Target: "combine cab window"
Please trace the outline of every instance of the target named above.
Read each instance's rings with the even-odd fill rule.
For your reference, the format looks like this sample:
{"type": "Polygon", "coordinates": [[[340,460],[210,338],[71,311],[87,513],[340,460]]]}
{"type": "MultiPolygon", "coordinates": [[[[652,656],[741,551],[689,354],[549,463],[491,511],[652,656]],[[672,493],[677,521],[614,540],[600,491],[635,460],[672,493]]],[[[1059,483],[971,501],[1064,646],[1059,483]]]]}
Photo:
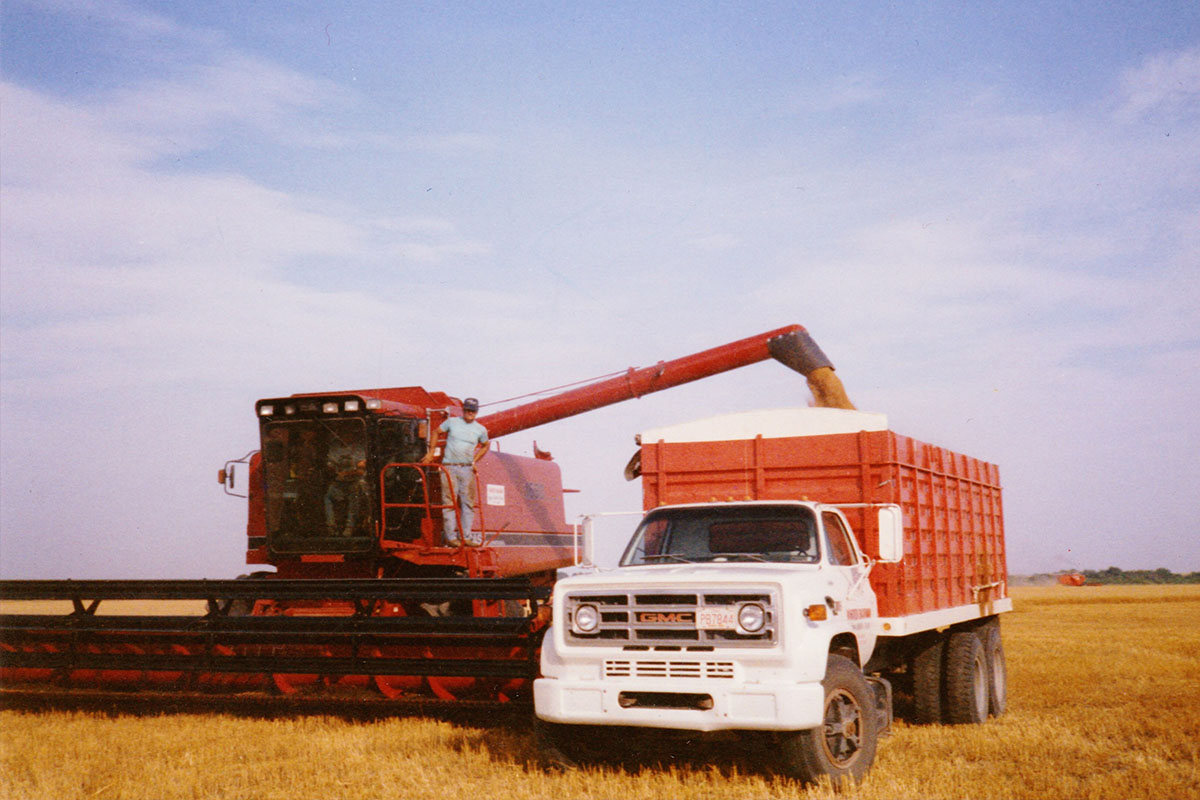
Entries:
{"type": "Polygon", "coordinates": [[[368,483],[365,425],[362,419],[337,419],[333,420],[303,420],[268,423],[263,430],[263,455],[267,527],[273,548],[289,550],[340,550],[357,549],[359,540],[372,534],[371,492],[368,483]]]}
{"type": "Polygon", "coordinates": [[[815,519],[810,509],[798,506],[737,506],[725,508],[699,508],[661,509],[650,513],[641,525],[622,560],[622,565],[715,561],[759,561],[805,563],[816,563],[819,558],[815,519]]]}

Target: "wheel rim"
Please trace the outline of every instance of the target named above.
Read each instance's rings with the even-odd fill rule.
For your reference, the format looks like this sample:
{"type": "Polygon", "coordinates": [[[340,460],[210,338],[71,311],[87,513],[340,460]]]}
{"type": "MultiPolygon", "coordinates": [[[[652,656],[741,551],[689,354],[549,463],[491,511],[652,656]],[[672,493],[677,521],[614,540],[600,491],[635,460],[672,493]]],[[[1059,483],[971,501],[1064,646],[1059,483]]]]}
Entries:
{"type": "Polygon", "coordinates": [[[862,708],[852,694],[845,690],[838,689],[826,698],[823,726],[823,743],[826,755],[830,762],[839,769],[846,769],[856,760],[861,750],[863,722],[862,708]]]}
{"type": "Polygon", "coordinates": [[[973,692],[976,712],[981,719],[986,719],[989,705],[988,678],[988,670],[986,661],[981,654],[973,663],[973,692]]]}
{"type": "Polygon", "coordinates": [[[1004,708],[1006,703],[1006,668],[1002,652],[997,648],[994,652],[991,660],[992,670],[992,688],[997,708],[992,710],[998,715],[1004,708]]]}

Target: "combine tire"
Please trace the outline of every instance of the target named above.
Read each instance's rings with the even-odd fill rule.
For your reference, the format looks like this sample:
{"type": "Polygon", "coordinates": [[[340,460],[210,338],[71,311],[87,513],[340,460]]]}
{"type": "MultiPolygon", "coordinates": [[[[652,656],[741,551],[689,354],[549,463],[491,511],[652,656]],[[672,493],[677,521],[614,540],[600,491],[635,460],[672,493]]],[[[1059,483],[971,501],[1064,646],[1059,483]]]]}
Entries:
{"type": "Polygon", "coordinates": [[[936,724],[942,722],[942,693],[943,687],[942,672],[945,647],[945,636],[935,633],[923,640],[917,647],[909,666],[912,677],[914,722],[925,724],[936,724]]]}
{"type": "Polygon", "coordinates": [[[988,687],[989,709],[991,716],[998,717],[1006,711],[1006,668],[1000,628],[998,622],[992,622],[981,631],[988,671],[988,687]]]}
{"type": "Polygon", "coordinates": [[[865,775],[874,760],[877,742],[877,719],[875,694],[858,667],[844,656],[829,655],[825,678],[822,682],[825,694],[823,724],[818,728],[781,734],[779,752],[782,759],[779,772],[807,783],[815,782],[822,776],[828,776],[835,784],[858,781],[865,775]]]}
{"type": "Polygon", "coordinates": [[[987,720],[989,708],[989,674],[988,663],[983,643],[975,631],[965,630],[951,633],[946,645],[944,681],[944,707],[945,721],[951,724],[981,724],[987,720]]]}

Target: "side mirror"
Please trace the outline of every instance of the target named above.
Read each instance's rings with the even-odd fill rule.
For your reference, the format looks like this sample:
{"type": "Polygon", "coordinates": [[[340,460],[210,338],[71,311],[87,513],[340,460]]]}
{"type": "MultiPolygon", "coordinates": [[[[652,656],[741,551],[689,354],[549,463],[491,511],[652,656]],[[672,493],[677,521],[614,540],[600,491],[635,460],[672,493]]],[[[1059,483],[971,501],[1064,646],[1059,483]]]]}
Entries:
{"type": "Polygon", "coordinates": [[[242,482],[248,484],[255,475],[253,467],[255,457],[259,451],[252,451],[239,459],[227,461],[224,466],[218,473],[218,479],[227,495],[244,498],[248,496],[248,485],[245,491],[240,491],[237,466],[241,465],[246,468],[242,482]]]}
{"type": "Polygon", "coordinates": [[[887,505],[878,509],[878,547],[880,563],[899,563],[904,557],[904,537],[902,511],[898,505],[887,505]]]}
{"type": "Polygon", "coordinates": [[[575,566],[594,567],[594,540],[595,536],[594,529],[594,517],[585,515],[582,522],[581,530],[577,530],[575,549],[575,566]]]}

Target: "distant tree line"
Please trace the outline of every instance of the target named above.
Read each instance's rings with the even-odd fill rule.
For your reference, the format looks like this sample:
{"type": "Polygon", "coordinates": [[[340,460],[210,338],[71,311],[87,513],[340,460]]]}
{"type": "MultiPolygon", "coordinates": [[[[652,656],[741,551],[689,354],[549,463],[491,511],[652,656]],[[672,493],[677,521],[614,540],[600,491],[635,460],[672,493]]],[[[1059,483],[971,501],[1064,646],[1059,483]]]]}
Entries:
{"type": "Polygon", "coordinates": [[[1200,583],[1200,572],[1194,572],[1178,574],[1164,568],[1160,568],[1153,570],[1125,570],[1115,567],[1110,567],[1105,570],[1082,570],[1081,574],[1086,578],[1087,583],[1124,584],[1193,584],[1200,583]]]}
{"type": "Polygon", "coordinates": [[[1061,578],[1065,576],[1083,577],[1074,585],[1125,584],[1200,584],[1200,572],[1181,573],[1177,574],[1165,568],[1153,570],[1123,570],[1117,567],[1110,567],[1104,570],[1091,570],[1069,571],[1062,573],[1047,573],[1021,576],[1017,575],[1010,576],[1010,584],[1015,586],[1030,585],[1044,585],[1062,582],[1061,578]]]}

